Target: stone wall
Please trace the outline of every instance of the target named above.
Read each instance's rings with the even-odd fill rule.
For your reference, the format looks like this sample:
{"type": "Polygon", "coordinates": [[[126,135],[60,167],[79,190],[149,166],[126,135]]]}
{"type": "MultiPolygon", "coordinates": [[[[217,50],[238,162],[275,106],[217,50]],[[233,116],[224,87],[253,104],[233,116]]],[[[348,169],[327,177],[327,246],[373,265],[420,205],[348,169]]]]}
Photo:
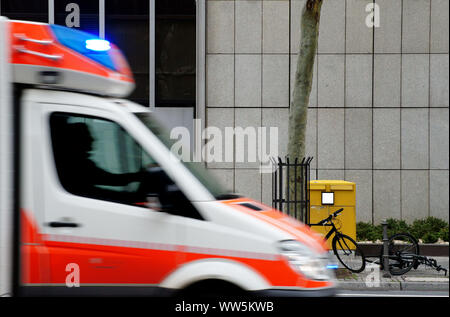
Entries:
{"type": "MultiPolygon", "coordinates": [[[[449,0],[375,0],[380,9],[380,27],[372,28],[366,26],[366,6],[371,0],[324,0],[321,20],[319,44],[308,116],[307,154],[313,157],[312,179],[342,179],[357,182],[357,220],[378,222],[385,217],[401,218],[410,222],[416,218],[435,216],[448,220],[449,206],[449,94],[449,66],[448,62],[449,0]]],[[[299,41],[300,14],[305,0],[207,0],[206,75],[206,125],[219,127],[250,126],[277,126],[279,130],[280,155],[286,155],[288,114],[299,41]]],[[[212,163],[208,165],[230,189],[271,204],[271,175],[259,173],[258,163],[212,163]]]]}

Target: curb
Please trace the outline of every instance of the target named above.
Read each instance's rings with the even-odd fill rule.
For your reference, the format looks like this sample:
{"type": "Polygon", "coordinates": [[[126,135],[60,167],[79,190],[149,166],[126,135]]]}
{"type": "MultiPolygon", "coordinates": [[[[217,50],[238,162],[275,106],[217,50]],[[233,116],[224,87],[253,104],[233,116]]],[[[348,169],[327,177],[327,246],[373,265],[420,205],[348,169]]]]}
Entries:
{"type": "Polygon", "coordinates": [[[402,290],[410,290],[417,291],[421,290],[434,291],[449,291],[449,283],[441,282],[432,283],[416,282],[400,282],[402,290]]]}
{"type": "Polygon", "coordinates": [[[358,281],[349,281],[337,280],[337,288],[343,290],[395,290],[400,291],[404,290],[413,291],[449,291],[449,282],[415,282],[395,280],[387,281],[381,281],[376,287],[375,285],[371,287],[366,284],[366,282],[358,281]]]}
{"type": "Polygon", "coordinates": [[[337,284],[337,288],[343,290],[401,290],[401,286],[399,281],[385,282],[380,282],[379,286],[377,286],[369,287],[365,282],[357,281],[338,281],[337,284]]]}

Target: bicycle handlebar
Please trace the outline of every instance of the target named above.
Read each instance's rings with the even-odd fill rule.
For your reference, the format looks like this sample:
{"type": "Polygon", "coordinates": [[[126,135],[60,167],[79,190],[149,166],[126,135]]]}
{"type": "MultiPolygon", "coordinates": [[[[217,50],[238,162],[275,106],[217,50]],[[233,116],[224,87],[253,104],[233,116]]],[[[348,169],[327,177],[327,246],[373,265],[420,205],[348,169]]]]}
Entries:
{"type": "Polygon", "coordinates": [[[322,220],[315,225],[321,225],[325,224],[331,220],[333,218],[338,217],[336,216],[344,210],[344,208],[341,208],[339,209],[330,215],[325,219],[322,220]]]}
{"type": "Polygon", "coordinates": [[[340,208],[340,209],[334,212],[333,215],[335,217],[344,210],[344,208],[340,208]]]}

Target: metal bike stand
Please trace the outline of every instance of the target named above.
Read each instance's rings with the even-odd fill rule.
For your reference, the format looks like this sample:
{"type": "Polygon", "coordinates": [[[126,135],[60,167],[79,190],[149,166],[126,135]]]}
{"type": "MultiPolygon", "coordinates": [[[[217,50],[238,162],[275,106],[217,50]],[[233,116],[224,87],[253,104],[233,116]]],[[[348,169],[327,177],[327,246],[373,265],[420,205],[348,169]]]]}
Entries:
{"type": "Polygon", "coordinates": [[[302,159],[297,158],[293,159],[286,156],[284,160],[280,157],[275,158],[271,158],[273,171],[272,176],[272,207],[301,221],[309,225],[310,193],[309,187],[310,175],[310,164],[314,157],[305,157],[302,159]],[[289,181],[292,177],[295,181],[293,184],[289,181]]]}

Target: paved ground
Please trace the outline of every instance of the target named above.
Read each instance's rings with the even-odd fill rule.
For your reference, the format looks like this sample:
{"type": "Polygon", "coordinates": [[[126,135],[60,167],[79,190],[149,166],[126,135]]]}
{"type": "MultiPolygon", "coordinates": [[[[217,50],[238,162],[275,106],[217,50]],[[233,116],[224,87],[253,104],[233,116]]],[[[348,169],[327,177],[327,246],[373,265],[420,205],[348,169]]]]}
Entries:
{"type": "MultiPolygon", "coordinates": [[[[356,274],[350,272],[344,268],[340,268],[335,272],[338,280],[338,286],[340,290],[362,290],[369,291],[386,290],[429,291],[443,291],[448,293],[449,287],[449,277],[445,275],[444,271],[439,272],[432,268],[427,266],[421,265],[415,270],[413,269],[404,275],[396,276],[384,277],[384,272],[379,270],[379,265],[367,263],[367,267],[363,272],[356,274]]],[[[437,264],[449,270],[449,257],[432,257],[437,260],[437,264]]]]}
{"type": "Polygon", "coordinates": [[[365,291],[357,290],[339,290],[336,296],[339,297],[371,297],[380,298],[393,297],[400,298],[411,297],[432,298],[430,297],[437,298],[443,297],[448,298],[449,296],[449,291],[413,291],[404,290],[400,291],[396,290],[369,290],[365,291]]]}

